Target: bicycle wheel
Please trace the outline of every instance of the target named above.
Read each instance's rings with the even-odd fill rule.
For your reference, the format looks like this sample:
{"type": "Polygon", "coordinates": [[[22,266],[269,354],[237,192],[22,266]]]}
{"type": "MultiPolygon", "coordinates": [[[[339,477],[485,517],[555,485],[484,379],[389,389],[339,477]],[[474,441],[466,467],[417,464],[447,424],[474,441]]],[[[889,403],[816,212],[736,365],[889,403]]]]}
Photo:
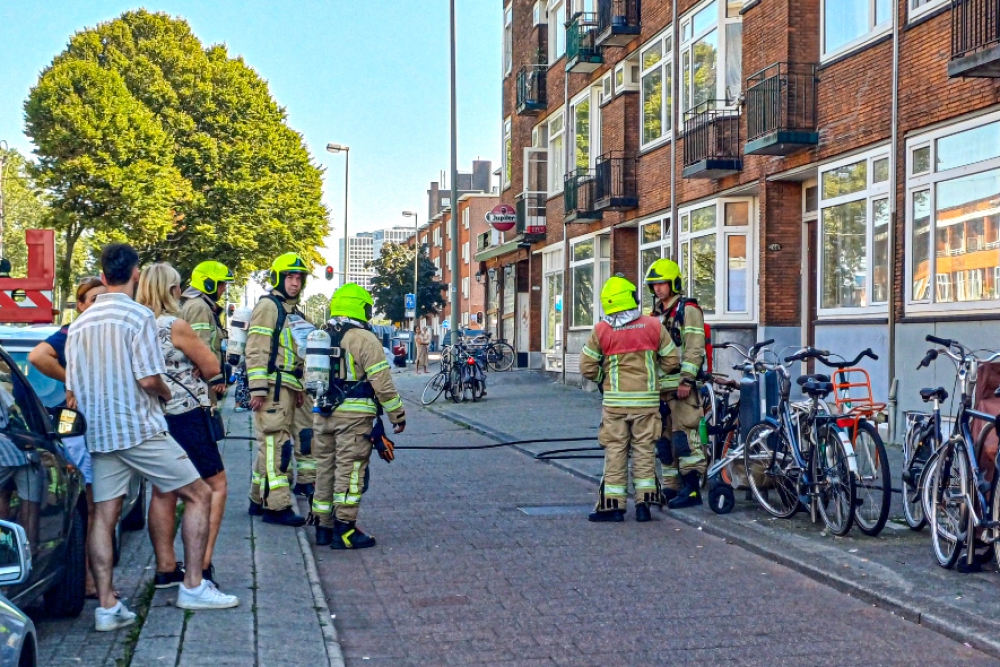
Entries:
{"type": "Polygon", "coordinates": [[[489,369],[497,372],[501,372],[510,370],[514,364],[515,356],[513,348],[508,344],[500,342],[495,342],[488,347],[486,351],[486,361],[489,369]]]}
{"type": "Polygon", "coordinates": [[[449,378],[448,382],[451,390],[449,395],[454,404],[464,400],[464,385],[461,370],[456,366],[452,366],[449,372],[449,378]]]}
{"type": "Polygon", "coordinates": [[[421,397],[421,403],[426,406],[432,404],[441,394],[444,390],[447,383],[447,374],[443,373],[437,373],[431,379],[424,388],[421,397]]]}
{"type": "Polygon", "coordinates": [[[902,471],[901,477],[902,505],[904,517],[911,530],[917,531],[921,530],[928,524],[922,497],[922,489],[928,479],[927,470],[927,458],[937,447],[936,439],[929,433],[924,440],[920,440],[917,431],[907,433],[903,447],[903,465],[912,460],[908,470],[902,471]],[[924,451],[923,461],[918,455],[914,456],[913,451],[924,451]]]}
{"type": "Polygon", "coordinates": [[[773,423],[761,422],[753,427],[748,434],[744,450],[744,461],[749,485],[754,497],[764,510],[778,518],[789,518],[797,511],[799,503],[797,488],[798,472],[792,469],[795,463],[790,446],[783,432],[777,431],[773,423]]]}
{"type": "Polygon", "coordinates": [[[853,444],[856,456],[857,466],[856,490],[859,504],[855,505],[855,519],[860,530],[866,535],[875,536],[881,532],[888,520],[891,504],[891,476],[886,449],[876,427],[868,421],[859,421],[853,444]]]}
{"type": "Polygon", "coordinates": [[[849,532],[854,522],[856,506],[856,490],[855,480],[849,465],[847,450],[845,446],[846,434],[828,425],[820,431],[820,444],[810,456],[813,480],[817,487],[818,509],[828,530],[836,536],[844,536],[849,532]]]}
{"type": "Polygon", "coordinates": [[[484,383],[481,379],[474,379],[472,382],[472,398],[473,402],[478,402],[482,396],[485,390],[484,383]]]}
{"type": "Polygon", "coordinates": [[[450,366],[451,362],[451,345],[446,345],[441,348],[439,360],[439,365],[442,370],[446,369],[450,366]]]}
{"type": "Polygon", "coordinates": [[[969,468],[963,448],[956,447],[950,457],[947,453],[934,461],[928,468],[928,476],[923,487],[924,505],[931,527],[933,550],[939,565],[947,569],[952,568],[958,560],[965,543],[967,532],[967,512],[966,491],[969,484],[969,468]]]}

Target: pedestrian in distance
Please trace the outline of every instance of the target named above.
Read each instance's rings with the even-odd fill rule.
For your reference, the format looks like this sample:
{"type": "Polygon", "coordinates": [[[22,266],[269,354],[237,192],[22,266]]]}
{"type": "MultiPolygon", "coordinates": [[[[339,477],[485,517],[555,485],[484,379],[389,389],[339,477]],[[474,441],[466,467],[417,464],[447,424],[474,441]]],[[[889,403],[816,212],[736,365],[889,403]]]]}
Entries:
{"type": "MultiPolygon", "coordinates": [[[[189,567],[201,567],[203,579],[216,582],[212,559],[225,509],[227,494],[227,479],[224,464],[210,424],[211,395],[225,392],[225,382],[207,383],[203,378],[218,378],[221,374],[219,358],[192,326],[180,316],[181,279],[179,273],[167,263],[157,263],[147,267],[141,272],[136,301],[151,310],[156,318],[157,334],[166,369],[162,377],[170,388],[172,394],[164,409],[169,432],[185,451],[201,477],[211,489],[211,505],[208,537],[202,563],[188,563],[189,567]]],[[[149,528],[157,563],[155,582],[156,588],[168,588],[179,585],[185,574],[183,564],[177,562],[174,546],[177,493],[164,491],[154,486],[149,512],[149,528]]]]}
{"type": "Polygon", "coordinates": [[[582,376],[598,384],[603,394],[602,419],[597,439],[605,452],[604,470],[596,508],[588,517],[593,522],[623,522],[626,508],[630,456],[632,461],[632,480],[635,491],[635,519],[640,522],[651,521],[650,504],[663,504],[655,468],[655,446],[660,433],[659,386],[661,376],[676,372],[680,364],[678,350],[656,318],[642,315],[635,284],[621,277],[613,276],[602,286],[601,303],[605,316],[594,328],[582,352],[580,365],[582,376]]]}
{"type": "Polygon", "coordinates": [[[425,374],[429,373],[428,364],[429,346],[431,341],[430,332],[420,327],[415,327],[414,331],[416,350],[415,372],[420,373],[421,366],[425,374]]]}
{"type": "MultiPolygon", "coordinates": [[[[28,360],[40,373],[65,385],[66,377],[66,363],[65,350],[69,327],[68,323],[35,347],[29,354],[28,360]]],[[[90,454],[86,442],[86,436],[62,438],[68,459],[84,476],[88,509],[87,525],[89,530],[90,519],[94,514],[94,505],[92,484],[93,480],[90,454]]],[[[86,277],[78,285],[76,291],[76,313],[82,313],[93,304],[97,296],[106,292],[106,288],[99,277],[86,277]]],[[[87,599],[97,599],[96,585],[90,571],[88,554],[85,592],[87,599]]]]}
{"type": "MultiPolygon", "coordinates": [[[[211,492],[184,450],[169,434],[162,407],[172,399],[172,392],[160,376],[167,371],[158,340],[156,320],[151,310],[133,301],[139,277],[139,259],[135,249],[125,244],[110,244],[101,253],[102,278],[108,289],[70,326],[66,350],[67,364],[66,382],[68,406],[87,415],[91,431],[87,441],[92,459],[95,510],[88,542],[92,570],[100,602],[94,614],[97,631],[111,631],[135,622],[135,615],[113,596],[113,532],[132,473],[139,472],[164,492],[176,492],[185,503],[182,531],[186,562],[202,563],[208,537],[211,492]]],[[[200,568],[190,568],[179,586],[176,607],[187,609],[215,609],[238,606],[238,598],[221,593],[212,582],[203,580],[200,568]]]]}
{"type": "Polygon", "coordinates": [[[704,316],[696,300],[684,297],[680,268],[675,262],[662,258],[653,263],[647,271],[645,283],[656,298],[652,315],[662,320],[662,326],[678,349],[681,357],[681,365],[665,378],[661,386],[662,433],[657,443],[657,457],[662,463],[664,494],[669,508],[676,509],[702,504],[700,493],[701,479],[707,468],[707,462],[701,443],[699,428],[704,413],[697,380],[706,358],[706,342],[704,316]]]}

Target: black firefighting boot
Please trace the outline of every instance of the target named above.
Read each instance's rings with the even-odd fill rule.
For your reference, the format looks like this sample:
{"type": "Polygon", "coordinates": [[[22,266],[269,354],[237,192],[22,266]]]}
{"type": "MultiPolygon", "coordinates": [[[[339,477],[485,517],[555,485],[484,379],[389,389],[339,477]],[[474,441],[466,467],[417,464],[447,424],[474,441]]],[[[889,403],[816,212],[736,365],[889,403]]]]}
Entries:
{"type": "Polygon", "coordinates": [[[623,522],[625,512],[624,507],[620,506],[617,498],[610,498],[605,496],[605,486],[603,478],[599,487],[599,498],[597,506],[594,511],[589,514],[588,520],[592,522],[623,522]]]}
{"type": "Polygon", "coordinates": [[[253,516],[263,516],[264,512],[263,506],[259,503],[249,501],[248,515],[253,516]]]}
{"type": "Polygon", "coordinates": [[[346,522],[334,519],[334,529],[335,536],[330,545],[332,549],[356,549],[367,548],[376,546],[376,539],[364,533],[360,530],[356,528],[356,521],[346,522]]]}
{"type": "Polygon", "coordinates": [[[297,514],[290,508],[286,508],[281,510],[264,510],[263,523],[294,527],[298,527],[305,524],[305,518],[297,514]]]}
{"type": "Polygon", "coordinates": [[[315,538],[317,546],[327,546],[331,544],[333,540],[334,530],[330,528],[319,525],[317,525],[316,528],[315,538]]]}
{"type": "Polygon", "coordinates": [[[701,505],[702,501],[700,494],[700,490],[701,474],[696,471],[684,474],[682,478],[684,483],[681,489],[677,492],[677,496],[668,502],[668,508],[673,509],[678,509],[701,505]]]}
{"type": "Polygon", "coordinates": [[[651,513],[649,505],[643,502],[640,502],[635,504],[635,520],[638,522],[646,522],[651,521],[651,513]]]}

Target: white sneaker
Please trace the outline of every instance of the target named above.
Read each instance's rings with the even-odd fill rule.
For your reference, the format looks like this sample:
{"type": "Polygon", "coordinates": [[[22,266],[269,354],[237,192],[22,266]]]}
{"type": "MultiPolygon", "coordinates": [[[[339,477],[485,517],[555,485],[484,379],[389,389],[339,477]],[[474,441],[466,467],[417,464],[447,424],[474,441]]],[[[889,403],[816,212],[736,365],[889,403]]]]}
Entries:
{"type": "Polygon", "coordinates": [[[95,629],[100,632],[111,631],[128,626],[134,623],[136,619],[136,614],[130,611],[120,601],[113,607],[108,609],[100,607],[95,608],[95,629]]]}
{"type": "Polygon", "coordinates": [[[198,587],[191,589],[187,588],[183,583],[179,585],[176,607],[191,610],[232,608],[239,605],[239,600],[236,596],[224,594],[210,581],[203,579],[202,584],[198,587]]]}

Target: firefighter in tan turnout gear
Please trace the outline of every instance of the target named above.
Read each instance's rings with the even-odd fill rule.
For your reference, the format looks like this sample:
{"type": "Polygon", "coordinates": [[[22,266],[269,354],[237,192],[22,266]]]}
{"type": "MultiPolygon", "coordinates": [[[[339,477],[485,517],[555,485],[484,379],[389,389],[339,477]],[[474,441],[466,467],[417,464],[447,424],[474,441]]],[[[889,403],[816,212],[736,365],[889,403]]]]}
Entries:
{"type": "Polygon", "coordinates": [[[707,462],[701,446],[699,427],[703,412],[697,379],[706,357],[705,327],[703,313],[695,300],[684,298],[680,268],[677,263],[667,259],[659,259],[647,271],[645,282],[656,298],[653,315],[662,319],[662,326],[679,350],[681,359],[680,369],[667,376],[661,385],[661,411],[663,415],[662,435],[657,443],[657,455],[663,466],[663,492],[670,508],[677,509],[701,504],[700,489],[702,475],[706,470],[707,462]]]}
{"type": "Polygon", "coordinates": [[[254,308],[249,324],[246,357],[247,374],[257,442],[257,451],[250,492],[250,515],[263,515],[264,522],[292,526],[304,525],[305,519],[294,512],[292,495],[289,487],[295,443],[293,433],[296,410],[302,407],[305,398],[302,380],[302,360],[298,355],[292,329],[293,321],[290,316],[295,313],[308,271],[304,261],[293,252],[280,255],[273,263],[269,273],[270,293],[261,299],[254,308]]]}
{"type": "MultiPolygon", "coordinates": [[[[235,277],[225,265],[216,261],[205,261],[197,265],[193,270],[189,286],[183,293],[181,299],[181,318],[189,323],[197,336],[209,347],[220,363],[220,368],[225,369],[226,365],[222,349],[223,341],[228,337],[220,319],[222,308],[219,303],[224,297],[228,284],[235,281],[235,277]]],[[[213,406],[217,404],[217,394],[225,387],[227,377],[224,371],[217,377],[208,379],[208,383],[217,391],[208,392],[213,406]]]]}
{"type": "Polygon", "coordinates": [[[598,440],[605,451],[604,471],[597,507],[589,516],[590,521],[623,521],[626,507],[629,457],[632,457],[632,480],[635,491],[635,518],[642,523],[651,519],[650,504],[662,502],[655,469],[655,446],[661,430],[659,385],[663,375],[677,372],[679,365],[678,352],[668,333],[656,318],[642,315],[635,284],[616,275],[606,282],[601,291],[601,303],[605,316],[595,327],[582,352],[580,365],[583,376],[599,384],[603,394],[603,411],[598,440]]]}
{"type": "Polygon", "coordinates": [[[355,549],[375,546],[376,540],[356,527],[365,476],[374,443],[383,459],[392,461],[392,443],[385,438],[380,416],[384,411],[394,426],[394,433],[402,433],[406,425],[403,403],[392,381],[390,367],[381,344],[369,326],[374,300],[365,289],[353,283],[347,283],[336,291],[330,302],[330,320],[319,337],[327,347],[314,348],[315,338],[310,339],[307,365],[311,370],[315,357],[330,359],[327,380],[314,388],[310,371],[310,390],[317,392],[314,416],[314,452],[317,464],[316,486],[311,510],[316,521],[316,543],[336,549],[355,549]]]}

